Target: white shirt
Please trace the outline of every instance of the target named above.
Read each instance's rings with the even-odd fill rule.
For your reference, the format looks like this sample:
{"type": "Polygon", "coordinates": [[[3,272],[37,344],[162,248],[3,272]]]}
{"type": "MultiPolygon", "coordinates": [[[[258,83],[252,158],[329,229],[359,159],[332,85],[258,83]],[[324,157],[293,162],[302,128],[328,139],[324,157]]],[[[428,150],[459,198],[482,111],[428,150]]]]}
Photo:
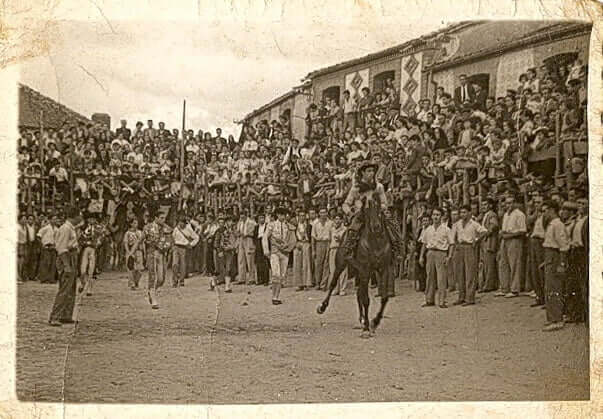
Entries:
{"type": "Polygon", "coordinates": [[[181,229],[177,225],[173,230],[172,235],[175,245],[185,246],[189,245],[194,246],[199,242],[199,236],[188,223],[185,228],[181,229]]]}
{"type": "Polygon", "coordinates": [[[425,245],[427,250],[433,250],[448,251],[450,244],[452,244],[451,232],[450,228],[446,225],[442,223],[436,228],[432,225],[429,226],[422,231],[419,241],[425,245]]]}
{"type": "Polygon", "coordinates": [[[357,109],[357,104],[356,100],[352,97],[347,98],[349,99],[344,99],[344,113],[351,113],[356,111],[357,109]]]}
{"type": "Polygon", "coordinates": [[[547,227],[545,233],[545,237],[543,243],[543,248],[549,248],[556,249],[560,251],[565,252],[569,250],[570,244],[570,240],[567,234],[566,227],[564,223],[557,217],[550,222],[547,227]]]}
{"type": "Polygon", "coordinates": [[[50,224],[47,224],[39,230],[37,234],[41,241],[42,246],[52,245],[53,247],[55,244],[55,240],[56,228],[50,224]]]}
{"type": "Polygon", "coordinates": [[[532,233],[530,237],[544,239],[545,232],[543,224],[543,216],[541,215],[539,216],[538,216],[534,224],[533,232],[532,233]]]}
{"type": "Polygon", "coordinates": [[[452,242],[455,243],[468,244],[472,244],[477,241],[481,233],[487,232],[486,228],[485,228],[475,220],[469,220],[465,225],[463,220],[458,220],[453,226],[451,230],[452,242]]]}
{"type": "Polygon", "coordinates": [[[65,168],[61,167],[58,169],[54,166],[50,171],[50,176],[52,176],[56,177],[58,183],[59,182],[66,182],[68,178],[68,176],[67,172],[65,168]]]}
{"type": "Polygon", "coordinates": [[[501,231],[507,233],[527,233],[526,219],[525,214],[521,211],[515,207],[510,213],[506,212],[503,216],[501,231]]]}

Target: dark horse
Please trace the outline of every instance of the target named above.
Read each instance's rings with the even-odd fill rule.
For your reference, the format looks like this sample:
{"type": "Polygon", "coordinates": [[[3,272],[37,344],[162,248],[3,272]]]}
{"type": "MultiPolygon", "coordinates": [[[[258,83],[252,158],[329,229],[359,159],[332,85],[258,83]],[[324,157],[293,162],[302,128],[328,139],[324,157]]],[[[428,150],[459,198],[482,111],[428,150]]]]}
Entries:
{"type": "MultiPolygon", "coordinates": [[[[390,295],[388,283],[391,281],[390,270],[393,260],[392,247],[378,206],[371,202],[364,210],[365,221],[361,230],[353,264],[357,271],[357,299],[363,332],[361,336],[365,338],[371,336],[380,323],[386,305],[390,295]],[[370,279],[373,274],[377,274],[381,299],[379,311],[373,320],[369,322],[369,293],[368,289],[370,279]]],[[[319,314],[324,313],[329,304],[330,298],[337,284],[339,277],[348,264],[345,258],[345,249],[340,247],[336,255],[336,265],[334,274],[325,299],[316,309],[319,314]]]]}

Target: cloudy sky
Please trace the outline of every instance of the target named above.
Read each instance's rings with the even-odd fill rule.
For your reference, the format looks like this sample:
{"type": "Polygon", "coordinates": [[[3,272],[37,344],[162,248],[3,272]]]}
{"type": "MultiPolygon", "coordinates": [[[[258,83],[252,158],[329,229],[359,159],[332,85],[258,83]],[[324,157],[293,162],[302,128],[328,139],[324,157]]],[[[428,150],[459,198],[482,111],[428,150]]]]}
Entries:
{"type": "Polygon", "coordinates": [[[105,112],[111,115],[113,129],[123,117],[132,127],[136,120],[165,121],[169,128],[181,126],[182,99],[187,99],[187,128],[213,130],[220,125],[227,133],[238,134],[240,128],[232,122],[294,86],[310,71],[380,50],[443,27],[444,23],[404,23],[397,19],[381,19],[378,30],[353,20],[335,25],[316,21],[257,23],[246,21],[209,21],[205,22],[179,21],[98,21],[91,23],[79,21],[63,21],[54,25],[48,53],[25,62],[21,69],[21,81],[86,116],[96,112],[105,112]]]}

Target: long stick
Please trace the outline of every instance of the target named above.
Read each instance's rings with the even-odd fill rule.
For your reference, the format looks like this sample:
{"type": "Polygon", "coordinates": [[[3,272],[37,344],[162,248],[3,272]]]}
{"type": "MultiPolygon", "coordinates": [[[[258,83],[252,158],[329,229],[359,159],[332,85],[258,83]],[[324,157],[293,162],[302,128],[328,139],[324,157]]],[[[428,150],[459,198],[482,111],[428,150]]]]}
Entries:
{"type": "MultiPolygon", "coordinates": [[[[44,176],[46,173],[45,169],[44,154],[44,150],[46,145],[44,140],[43,129],[44,129],[43,122],[43,112],[41,109],[40,114],[40,135],[41,141],[39,153],[40,153],[40,162],[42,169],[42,175],[44,176]]],[[[45,181],[41,181],[41,202],[42,212],[45,213],[45,181]]]]}
{"type": "Polygon", "coordinates": [[[184,177],[184,153],[185,131],[185,122],[186,104],[186,100],[184,100],[183,103],[182,131],[182,140],[180,146],[180,192],[178,208],[180,210],[182,207],[183,190],[184,184],[183,185],[184,177]]]}
{"type": "MultiPolygon", "coordinates": [[[[70,153],[69,154],[69,173],[70,205],[73,206],[74,204],[74,192],[73,194],[74,186],[74,177],[73,173],[74,165],[73,167],[74,145],[72,139],[69,146],[70,153]]],[[[56,179],[54,183],[53,196],[53,207],[55,207],[56,199],[55,200],[56,192],[56,179]]],[[[62,198],[65,199],[65,197],[62,198]]]]}

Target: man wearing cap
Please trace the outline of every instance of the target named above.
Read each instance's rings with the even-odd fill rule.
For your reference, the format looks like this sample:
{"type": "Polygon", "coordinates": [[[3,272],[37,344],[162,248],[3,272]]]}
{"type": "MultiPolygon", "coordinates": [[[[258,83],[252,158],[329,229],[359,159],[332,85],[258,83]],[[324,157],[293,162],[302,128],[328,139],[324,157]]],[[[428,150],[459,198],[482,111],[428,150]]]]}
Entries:
{"type": "Polygon", "coordinates": [[[184,286],[184,280],[187,269],[187,249],[192,249],[199,242],[199,237],[197,234],[188,222],[186,216],[183,214],[179,216],[178,223],[172,232],[173,246],[173,254],[172,264],[173,276],[172,283],[173,287],[184,286]]]}
{"type": "Polygon", "coordinates": [[[557,203],[550,201],[543,205],[546,218],[550,220],[546,226],[545,237],[543,242],[544,254],[544,272],[546,296],[545,297],[546,314],[547,322],[542,331],[554,331],[564,327],[563,319],[564,303],[563,299],[564,287],[564,278],[567,273],[568,261],[568,252],[570,248],[570,239],[567,234],[566,227],[559,217],[559,207],[557,203]]]}
{"type": "Polygon", "coordinates": [[[296,239],[292,228],[286,221],[288,212],[285,208],[281,207],[275,210],[277,218],[269,224],[266,230],[264,238],[269,245],[264,247],[264,253],[270,257],[270,261],[272,276],[272,305],[281,305],[280,292],[282,284],[286,277],[289,254],[296,244],[296,239]]]}
{"type": "Polygon", "coordinates": [[[257,274],[255,260],[255,247],[254,234],[257,224],[249,215],[249,210],[246,208],[242,208],[240,219],[236,226],[237,242],[237,261],[239,278],[237,282],[253,285],[257,282],[257,274]]]}
{"type": "Polygon", "coordinates": [[[358,170],[357,178],[351,188],[345,201],[342,206],[343,212],[349,217],[353,216],[352,220],[349,227],[345,242],[342,246],[346,249],[348,263],[353,260],[360,235],[361,228],[364,224],[363,210],[371,201],[379,206],[384,214],[386,229],[389,235],[392,247],[394,258],[400,254],[401,246],[400,232],[391,212],[387,211],[388,205],[387,199],[383,185],[375,180],[377,165],[369,162],[361,166],[358,170]]]}

